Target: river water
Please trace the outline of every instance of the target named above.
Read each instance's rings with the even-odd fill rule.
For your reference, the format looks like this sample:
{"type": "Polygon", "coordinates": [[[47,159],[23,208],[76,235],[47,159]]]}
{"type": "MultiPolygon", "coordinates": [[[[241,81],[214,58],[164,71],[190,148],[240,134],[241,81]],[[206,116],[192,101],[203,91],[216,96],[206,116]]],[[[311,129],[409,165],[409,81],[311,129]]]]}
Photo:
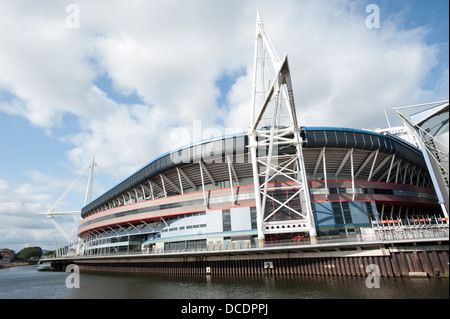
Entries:
{"type": "Polygon", "coordinates": [[[97,273],[79,273],[79,288],[68,288],[65,282],[75,283],[68,278],[69,273],[62,272],[38,271],[38,265],[0,269],[0,299],[94,299],[98,298],[107,299],[138,299],[142,298],[157,299],[337,299],[416,299],[449,299],[449,280],[445,278],[380,278],[379,288],[366,288],[366,278],[362,277],[314,276],[254,276],[248,277],[208,276],[129,274],[97,273]]]}

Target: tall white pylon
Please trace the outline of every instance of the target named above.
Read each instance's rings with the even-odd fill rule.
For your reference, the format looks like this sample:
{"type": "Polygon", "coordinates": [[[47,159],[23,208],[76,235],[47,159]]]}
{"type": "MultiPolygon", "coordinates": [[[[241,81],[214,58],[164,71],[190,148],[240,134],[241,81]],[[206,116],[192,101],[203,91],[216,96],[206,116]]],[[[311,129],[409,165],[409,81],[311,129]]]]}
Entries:
{"type": "Polygon", "coordinates": [[[94,168],[96,165],[95,159],[95,155],[94,154],[93,159],[90,165],[90,167],[88,181],[85,196],[84,206],[85,206],[92,201],[92,188],[93,178],[94,168]]]}
{"type": "Polygon", "coordinates": [[[265,31],[261,17],[257,12],[253,83],[251,124],[248,132],[254,182],[257,219],[258,241],[260,246],[264,245],[265,234],[292,233],[309,233],[311,240],[315,241],[316,231],[305,170],[302,146],[302,140],[296,114],[290,73],[287,55],[281,61],[265,31]]]}
{"type": "Polygon", "coordinates": [[[45,215],[49,219],[68,242],[70,244],[74,243],[75,241],[61,226],[55,219],[54,216],[59,215],[78,215],[82,212],[78,211],[55,212],[56,208],[59,204],[65,197],[75,186],[79,181],[87,172],[89,170],[90,172],[85,196],[85,200],[84,205],[85,205],[91,200],[92,190],[93,171],[95,164],[96,166],[95,159],[95,155],[92,161],[83,171],[77,178],[66,190],[47,212],[39,213],[41,215],[45,215]]]}

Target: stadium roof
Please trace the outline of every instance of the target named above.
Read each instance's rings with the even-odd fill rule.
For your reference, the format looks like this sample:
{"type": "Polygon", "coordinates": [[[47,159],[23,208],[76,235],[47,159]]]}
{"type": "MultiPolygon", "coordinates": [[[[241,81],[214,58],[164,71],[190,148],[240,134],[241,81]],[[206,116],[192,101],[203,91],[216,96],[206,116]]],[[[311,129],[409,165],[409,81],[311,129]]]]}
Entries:
{"type": "MultiPolygon", "coordinates": [[[[197,154],[205,155],[205,146],[214,143],[214,149],[221,153],[206,154],[210,159],[219,157],[237,155],[248,152],[248,137],[243,133],[230,135],[214,138],[195,143],[167,152],[156,158],[105,193],[84,207],[81,214],[83,218],[87,216],[89,212],[152,178],[162,173],[183,165],[198,162],[197,154]]],[[[395,154],[396,158],[402,159],[421,168],[426,168],[422,153],[418,148],[392,135],[385,135],[370,131],[356,129],[329,127],[303,127],[301,134],[304,142],[303,147],[307,149],[328,148],[347,149],[351,148],[370,151],[377,151],[387,154],[395,154]]]]}

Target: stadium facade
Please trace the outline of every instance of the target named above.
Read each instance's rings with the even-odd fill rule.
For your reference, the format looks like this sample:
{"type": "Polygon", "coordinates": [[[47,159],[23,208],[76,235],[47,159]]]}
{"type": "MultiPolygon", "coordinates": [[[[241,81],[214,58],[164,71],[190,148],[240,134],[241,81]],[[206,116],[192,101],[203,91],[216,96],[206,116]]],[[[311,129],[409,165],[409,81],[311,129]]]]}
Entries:
{"type": "MultiPolygon", "coordinates": [[[[249,137],[245,134],[238,134],[190,145],[162,155],[83,208],[78,235],[85,243],[85,254],[108,253],[154,249],[167,249],[241,242],[257,243],[257,221],[252,169],[249,151],[249,137]]],[[[317,236],[359,234],[362,227],[371,227],[371,221],[441,215],[441,210],[422,154],[419,149],[392,135],[385,135],[363,130],[326,127],[305,127],[301,129],[304,159],[317,236]]],[[[288,208],[301,206],[299,195],[290,205],[273,213],[276,202],[293,196],[298,188],[287,178],[278,177],[272,183],[271,199],[267,201],[264,217],[265,242],[284,240],[308,240],[308,232],[303,231],[301,216],[288,208]]],[[[278,152],[293,152],[289,148],[278,152]]]]}
{"type": "Polygon", "coordinates": [[[407,220],[424,218],[430,216],[444,217],[427,164],[422,152],[419,148],[389,133],[382,134],[367,130],[330,127],[299,127],[296,111],[287,56],[279,58],[265,32],[261,19],[258,14],[256,34],[251,122],[250,129],[245,132],[212,139],[185,146],[160,156],[104,194],[82,208],[78,234],[83,243],[83,254],[110,254],[135,251],[142,252],[242,244],[260,246],[272,242],[288,241],[292,242],[313,241],[337,235],[357,235],[374,224],[392,223],[400,219],[407,220]]]}

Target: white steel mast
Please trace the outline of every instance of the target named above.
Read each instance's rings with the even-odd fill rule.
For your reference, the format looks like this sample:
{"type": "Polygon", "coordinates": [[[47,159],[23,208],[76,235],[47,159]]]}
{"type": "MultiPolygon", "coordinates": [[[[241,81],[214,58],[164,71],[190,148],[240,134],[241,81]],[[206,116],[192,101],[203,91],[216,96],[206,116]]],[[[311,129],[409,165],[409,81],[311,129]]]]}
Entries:
{"type": "Polygon", "coordinates": [[[54,225],[63,236],[67,240],[70,245],[75,242],[61,226],[55,219],[54,216],[59,215],[78,215],[82,212],[78,211],[55,212],[56,208],[59,204],[75,186],[84,175],[90,170],[86,192],[84,206],[91,200],[92,190],[93,171],[96,164],[95,161],[95,155],[92,161],[82,172],[77,178],[66,190],[47,212],[39,213],[41,215],[45,215],[54,225]]]}
{"type": "Polygon", "coordinates": [[[316,238],[316,233],[303,157],[302,142],[295,107],[287,54],[282,61],[277,54],[270,40],[266,34],[262,20],[258,12],[257,16],[254,63],[251,124],[248,132],[253,174],[257,218],[258,242],[260,247],[264,245],[265,234],[270,234],[294,232],[307,232],[313,242],[316,238]],[[289,220],[277,220],[276,215],[283,211],[295,216],[289,220]],[[281,199],[272,194],[281,190],[290,190],[288,198],[281,199]],[[271,202],[273,210],[267,212],[266,207],[267,200],[271,202]],[[300,207],[289,204],[300,200],[300,207]]]}

